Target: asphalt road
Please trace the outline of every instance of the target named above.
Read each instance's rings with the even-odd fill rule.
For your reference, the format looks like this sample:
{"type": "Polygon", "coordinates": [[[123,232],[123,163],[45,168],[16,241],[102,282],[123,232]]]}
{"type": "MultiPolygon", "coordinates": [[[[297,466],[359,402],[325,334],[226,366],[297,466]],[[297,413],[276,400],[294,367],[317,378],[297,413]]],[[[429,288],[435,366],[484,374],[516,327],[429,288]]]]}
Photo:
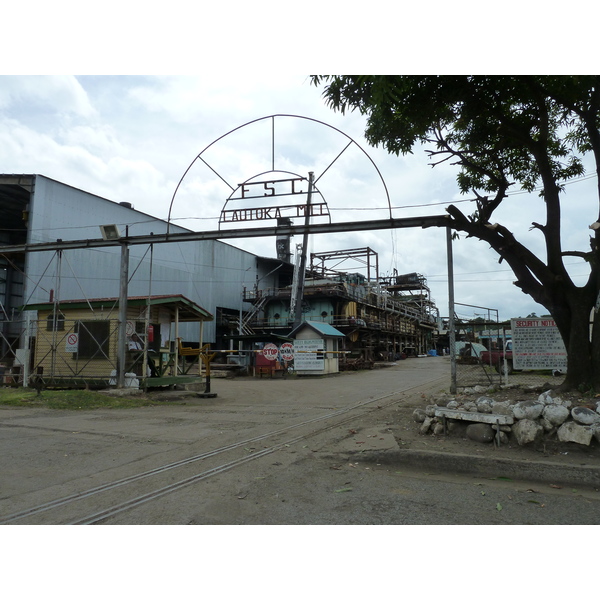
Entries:
{"type": "Polygon", "coordinates": [[[256,379],[214,379],[212,389],[218,397],[203,400],[190,393],[165,393],[164,405],[130,410],[59,411],[30,408],[0,408],[0,523],[11,524],[350,524],[600,524],[600,493],[592,486],[573,486],[543,481],[445,471],[411,461],[394,462],[399,434],[423,449],[443,450],[449,446],[430,447],[435,442],[416,439],[409,421],[412,410],[423,403],[422,397],[449,388],[449,361],[440,357],[402,361],[391,367],[324,378],[256,379]]]}

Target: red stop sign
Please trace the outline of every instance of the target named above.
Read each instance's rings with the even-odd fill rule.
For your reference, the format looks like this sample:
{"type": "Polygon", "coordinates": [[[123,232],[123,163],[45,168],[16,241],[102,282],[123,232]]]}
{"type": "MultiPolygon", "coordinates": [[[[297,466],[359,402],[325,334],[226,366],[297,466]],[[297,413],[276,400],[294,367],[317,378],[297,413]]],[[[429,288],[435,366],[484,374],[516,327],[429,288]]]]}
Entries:
{"type": "Polygon", "coordinates": [[[262,352],[263,356],[269,360],[276,360],[279,352],[278,348],[274,343],[269,343],[264,346],[262,352]]]}

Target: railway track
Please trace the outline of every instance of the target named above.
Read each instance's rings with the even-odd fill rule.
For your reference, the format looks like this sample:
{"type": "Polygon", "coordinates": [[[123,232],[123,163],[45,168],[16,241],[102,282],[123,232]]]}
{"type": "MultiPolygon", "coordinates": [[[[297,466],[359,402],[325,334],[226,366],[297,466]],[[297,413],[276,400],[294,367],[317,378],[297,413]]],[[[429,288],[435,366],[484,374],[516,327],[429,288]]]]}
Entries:
{"type": "MultiPolygon", "coordinates": [[[[424,385],[417,385],[388,393],[297,423],[176,461],[58,498],[0,517],[0,524],[70,524],[77,525],[105,523],[112,517],[122,514],[202,481],[243,465],[300,442],[356,419],[360,415],[391,406],[399,401],[398,396],[424,385]],[[266,444],[259,450],[248,453],[248,447],[259,442],[266,444]]],[[[428,383],[435,385],[442,378],[428,383]]]]}

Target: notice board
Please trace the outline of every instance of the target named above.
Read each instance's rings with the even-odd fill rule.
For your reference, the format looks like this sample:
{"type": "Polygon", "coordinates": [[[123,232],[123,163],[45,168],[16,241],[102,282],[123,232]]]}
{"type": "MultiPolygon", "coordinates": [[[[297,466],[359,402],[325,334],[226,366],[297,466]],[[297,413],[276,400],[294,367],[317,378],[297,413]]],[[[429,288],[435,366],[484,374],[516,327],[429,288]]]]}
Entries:
{"type": "Polygon", "coordinates": [[[324,352],[324,339],[296,339],[294,342],[294,365],[296,371],[316,371],[325,369],[324,352]]]}
{"type": "Polygon", "coordinates": [[[566,371],[567,365],[567,352],[554,320],[550,319],[511,319],[513,350],[513,367],[518,370],[529,369],[548,369],[566,371]]]}

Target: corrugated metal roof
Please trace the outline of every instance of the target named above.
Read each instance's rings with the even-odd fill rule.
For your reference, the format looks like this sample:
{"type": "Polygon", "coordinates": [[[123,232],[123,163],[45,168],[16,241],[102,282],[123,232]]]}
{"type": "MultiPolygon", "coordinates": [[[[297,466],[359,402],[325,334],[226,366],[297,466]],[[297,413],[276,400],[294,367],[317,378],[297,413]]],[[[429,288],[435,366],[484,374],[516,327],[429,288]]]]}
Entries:
{"type": "Polygon", "coordinates": [[[305,321],[292,330],[289,335],[291,336],[304,326],[309,326],[319,333],[325,337],[345,337],[345,334],[344,334],[329,324],[324,322],[305,321]]]}
{"type": "MultiPolygon", "coordinates": [[[[150,305],[165,305],[165,307],[173,309],[177,306],[179,309],[179,320],[183,322],[187,321],[192,322],[201,320],[205,321],[209,321],[213,320],[213,315],[208,311],[182,295],[159,295],[150,297],[150,305]]],[[[96,308],[107,304],[118,305],[118,298],[96,298],[87,300],[82,299],[74,300],[64,300],[59,302],[59,306],[74,308],[96,308]]],[[[145,306],[148,301],[148,296],[128,296],[128,306],[145,306]]],[[[48,309],[54,305],[51,301],[47,303],[37,303],[24,306],[22,310],[43,310],[48,309]]]]}

